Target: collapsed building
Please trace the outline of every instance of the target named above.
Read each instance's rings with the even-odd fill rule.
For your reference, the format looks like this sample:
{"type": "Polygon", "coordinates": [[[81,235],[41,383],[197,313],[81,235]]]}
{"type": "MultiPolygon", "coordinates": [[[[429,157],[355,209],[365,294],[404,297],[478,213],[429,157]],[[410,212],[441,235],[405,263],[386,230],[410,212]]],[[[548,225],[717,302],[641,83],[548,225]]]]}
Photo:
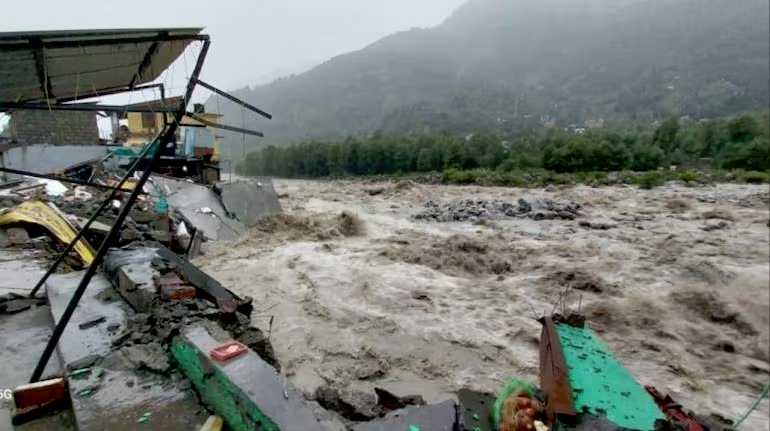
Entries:
{"type": "MultiPolygon", "coordinates": [[[[252,298],[239,296],[191,263],[205,241],[235,241],[264,216],[282,211],[270,179],[221,180],[219,173],[215,130],[224,129],[258,136],[262,134],[218,123],[220,118],[188,104],[197,85],[213,91],[268,119],[270,115],[198,79],[211,41],[199,28],[0,34],[0,110],[15,113],[15,128],[21,131],[26,112],[39,114],[103,112],[114,121],[127,119],[127,128],[113,127],[113,141],[99,145],[74,135],[83,125],[71,128],[71,139],[56,142],[48,133],[15,133],[16,142],[4,151],[0,190],[0,274],[14,288],[0,293],[0,330],[15,353],[2,353],[9,364],[1,381],[13,381],[13,425],[42,420],[53,411],[71,411],[76,430],[130,429],[275,430],[386,430],[677,429],[702,430],[708,418],[697,418],[662,394],[638,384],[578,314],[566,312],[541,317],[539,386],[516,378],[494,395],[461,388],[454,399],[428,406],[418,394],[394,394],[377,388],[374,393],[347,393],[324,387],[311,396],[299,392],[284,375],[270,342],[271,330],[260,330],[251,319],[261,311],[252,298]],[[184,96],[125,106],[110,106],[81,101],[161,85],[153,82],[192,43],[201,47],[184,96]],[[46,323],[30,324],[36,315],[46,323]]],[[[549,203],[540,216],[574,218],[577,209],[549,203]]],[[[500,208],[518,217],[531,212],[530,204],[500,208]]],[[[422,217],[436,217],[434,203],[422,217]]],[[[728,427],[712,421],[709,429],[728,427]]]]}

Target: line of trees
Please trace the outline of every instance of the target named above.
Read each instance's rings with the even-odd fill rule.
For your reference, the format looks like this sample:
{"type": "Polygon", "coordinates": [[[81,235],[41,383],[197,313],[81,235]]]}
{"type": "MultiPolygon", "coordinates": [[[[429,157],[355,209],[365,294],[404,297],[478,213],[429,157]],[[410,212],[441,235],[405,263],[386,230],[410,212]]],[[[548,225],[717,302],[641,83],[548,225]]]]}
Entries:
{"type": "Polygon", "coordinates": [[[648,171],[673,164],[677,165],[763,171],[770,169],[770,114],[764,112],[723,119],[717,119],[685,124],[677,119],[664,120],[652,133],[625,133],[602,130],[549,130],[542,135],[508,141],[487,133],[459,136],[441,133],[412,136],[397,136],[377,133],[367,138],[350,137],[340,142],[313,141],[285,147],[271,146],[250,154],[236,167],[241,174],[286,177],[316,177],[407,173],[416,172],[439,172],[447,170],[468,170],[480,168],[502,171],[526,170],[539,168],[561,173],[581,172],[648,171]]]}

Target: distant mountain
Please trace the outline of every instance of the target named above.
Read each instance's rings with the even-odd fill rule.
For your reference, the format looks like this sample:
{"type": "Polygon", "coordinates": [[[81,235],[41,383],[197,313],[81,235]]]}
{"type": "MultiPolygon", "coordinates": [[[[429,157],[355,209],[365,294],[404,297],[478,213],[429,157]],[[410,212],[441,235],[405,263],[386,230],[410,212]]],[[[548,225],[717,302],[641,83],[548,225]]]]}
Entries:
{"type": "MultiPolygon", "coordinates": [[[[275,115],[272,121],[255,120],[248,114],[246,126],[262,130],[268,135],[260,142],[281,144],[305,139],[336,138],[382,130],[400,133],[439,130],[462,133],[486,130],[510,136],[545,125],[591,125],[633,121],[646,124],[668,116],[688,116],[695,119],[727,115],[750,109],[766,108],[770,102],[770,6],[768,0],[471,0],[435,29],[417,29],[393,34],[361,50],[338,56],[300,75],[280,79],[268,85],[238,90],[235,94],[275,115]]],[[[228,104],[221,109],[229,124],[242,125],[239,107],[228,104]]]]}

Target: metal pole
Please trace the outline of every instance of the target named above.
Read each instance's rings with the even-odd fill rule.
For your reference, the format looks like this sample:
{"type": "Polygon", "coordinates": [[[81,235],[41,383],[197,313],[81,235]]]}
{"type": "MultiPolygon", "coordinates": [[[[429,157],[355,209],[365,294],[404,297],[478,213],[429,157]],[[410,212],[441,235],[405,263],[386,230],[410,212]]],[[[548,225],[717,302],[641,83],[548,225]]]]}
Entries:
{"type": "Polygon", "coordinates": [[[232,95],[209,84],[198,79],[196,79],[195,82],[203,87],[208,89],[213,92],[243,107],[252,111],[269,119],[272,119],[272,115],[232,95]]]}
{"type": "Polygon", "coordinates": [[[239,133],[244,134],[252,135],[260,137],[264,137],[264,134],[261,132],[233,126],[221,124],[209,121],[191,112],[187,112],[187,116],[209,127],[231,131],[239,133]]]}
{"type": "Polygon", "coordinates": [[[110,203],[116,195],[118,190],[133,174],[142,159],[148,154],[150,149],[156,146],[157,138],[144,149],[119,183],[117,188],[112,190],[111,194],[105,199],[97,210],[79,231],[73,240],[67,244],[67,246],[63,252],[61,252],[55,261],[34,287],[28,297],[33,298],[37,292],[69,254],[91,225],[110,203]]]}
{"type": "Polygon", "coordinates": [[[195,80],[199,75],[210,45],[210,41],[206,39],[199,55],[183,100],[179,109],[176,113],[174,122],[168,126],[159,139],[160,146],[153,156],[138,183],[135,190],[129,197],[118,217],[96,254],[93,263],[89,266],[55,328],[49,341],[30,379],[31,383],[38,382],[40,378],[73,313],[92,278],[108,250],[112,241],[121,227],[138,196],[138,191],[141,190],[150,176],[153,166],[160,158],[164,148],[173,140],[174,135],[186,112],[186,105],[190,100],[195,87],[195,80]]]}
{"type": "Polygon", "coordinates": [[[117,188],[96,183],[53,175],[49,175],[25,171],[2,167],[0,167],[0,172],[5,172],[25,176],[54,180],[75,184],[88,186],[113,191],[133,192],[133,189],[124,189],[119,186],[117,188]]]}
{"type": "Polygon", "coordinates": [[[149,84],[137,86],[132,90],[127,87],[116,87],[92,93],[86,93],[75,97],[57,98],[57,104],[65,103],[75,101],[88,99],[96,97],[100,97],[128,92],[145,90],[152,88],[159,88],[162,96],[164,93],[164,84],[160,83],[155,84],[149,84]]]}
{"type": "Polygon", "coordinates": [[[27,103],[5,102],[0,102],[0,111],[17,110],[76,111],[82,111],[89,112],[94,111],[98,112],[102,111],[109,112],[125,112],[148,113],[161,113],[163,112],[172,113],[176,112],[174,108],[168,108],[160,106],[155,108],[147,107],[148,108],[126,105],[109,105],[87,104],[54,104],[50,105],[42,103],[27,103]]]}

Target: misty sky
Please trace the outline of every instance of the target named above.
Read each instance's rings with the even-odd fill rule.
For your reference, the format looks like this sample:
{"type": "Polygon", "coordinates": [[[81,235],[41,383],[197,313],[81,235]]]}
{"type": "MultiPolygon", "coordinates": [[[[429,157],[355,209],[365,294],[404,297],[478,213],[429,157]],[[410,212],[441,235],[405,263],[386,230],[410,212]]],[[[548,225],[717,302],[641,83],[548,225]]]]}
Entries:
{"type": "Polygon", "coordinates": [[[202,78],[218,86],[231,89],[257,83],[291,72],[300,71],[336,55],[361,48],[390,33],[415,27],[429,27],[437,25],[466,0],[216,0],[212,1],[194,0],[179,1],[137,0],[126,2],[87,0],[3,0],[0,6],[0,32],[41,30],[156,27],[204,27],[212,37],[212,46],[202,78]]]}

